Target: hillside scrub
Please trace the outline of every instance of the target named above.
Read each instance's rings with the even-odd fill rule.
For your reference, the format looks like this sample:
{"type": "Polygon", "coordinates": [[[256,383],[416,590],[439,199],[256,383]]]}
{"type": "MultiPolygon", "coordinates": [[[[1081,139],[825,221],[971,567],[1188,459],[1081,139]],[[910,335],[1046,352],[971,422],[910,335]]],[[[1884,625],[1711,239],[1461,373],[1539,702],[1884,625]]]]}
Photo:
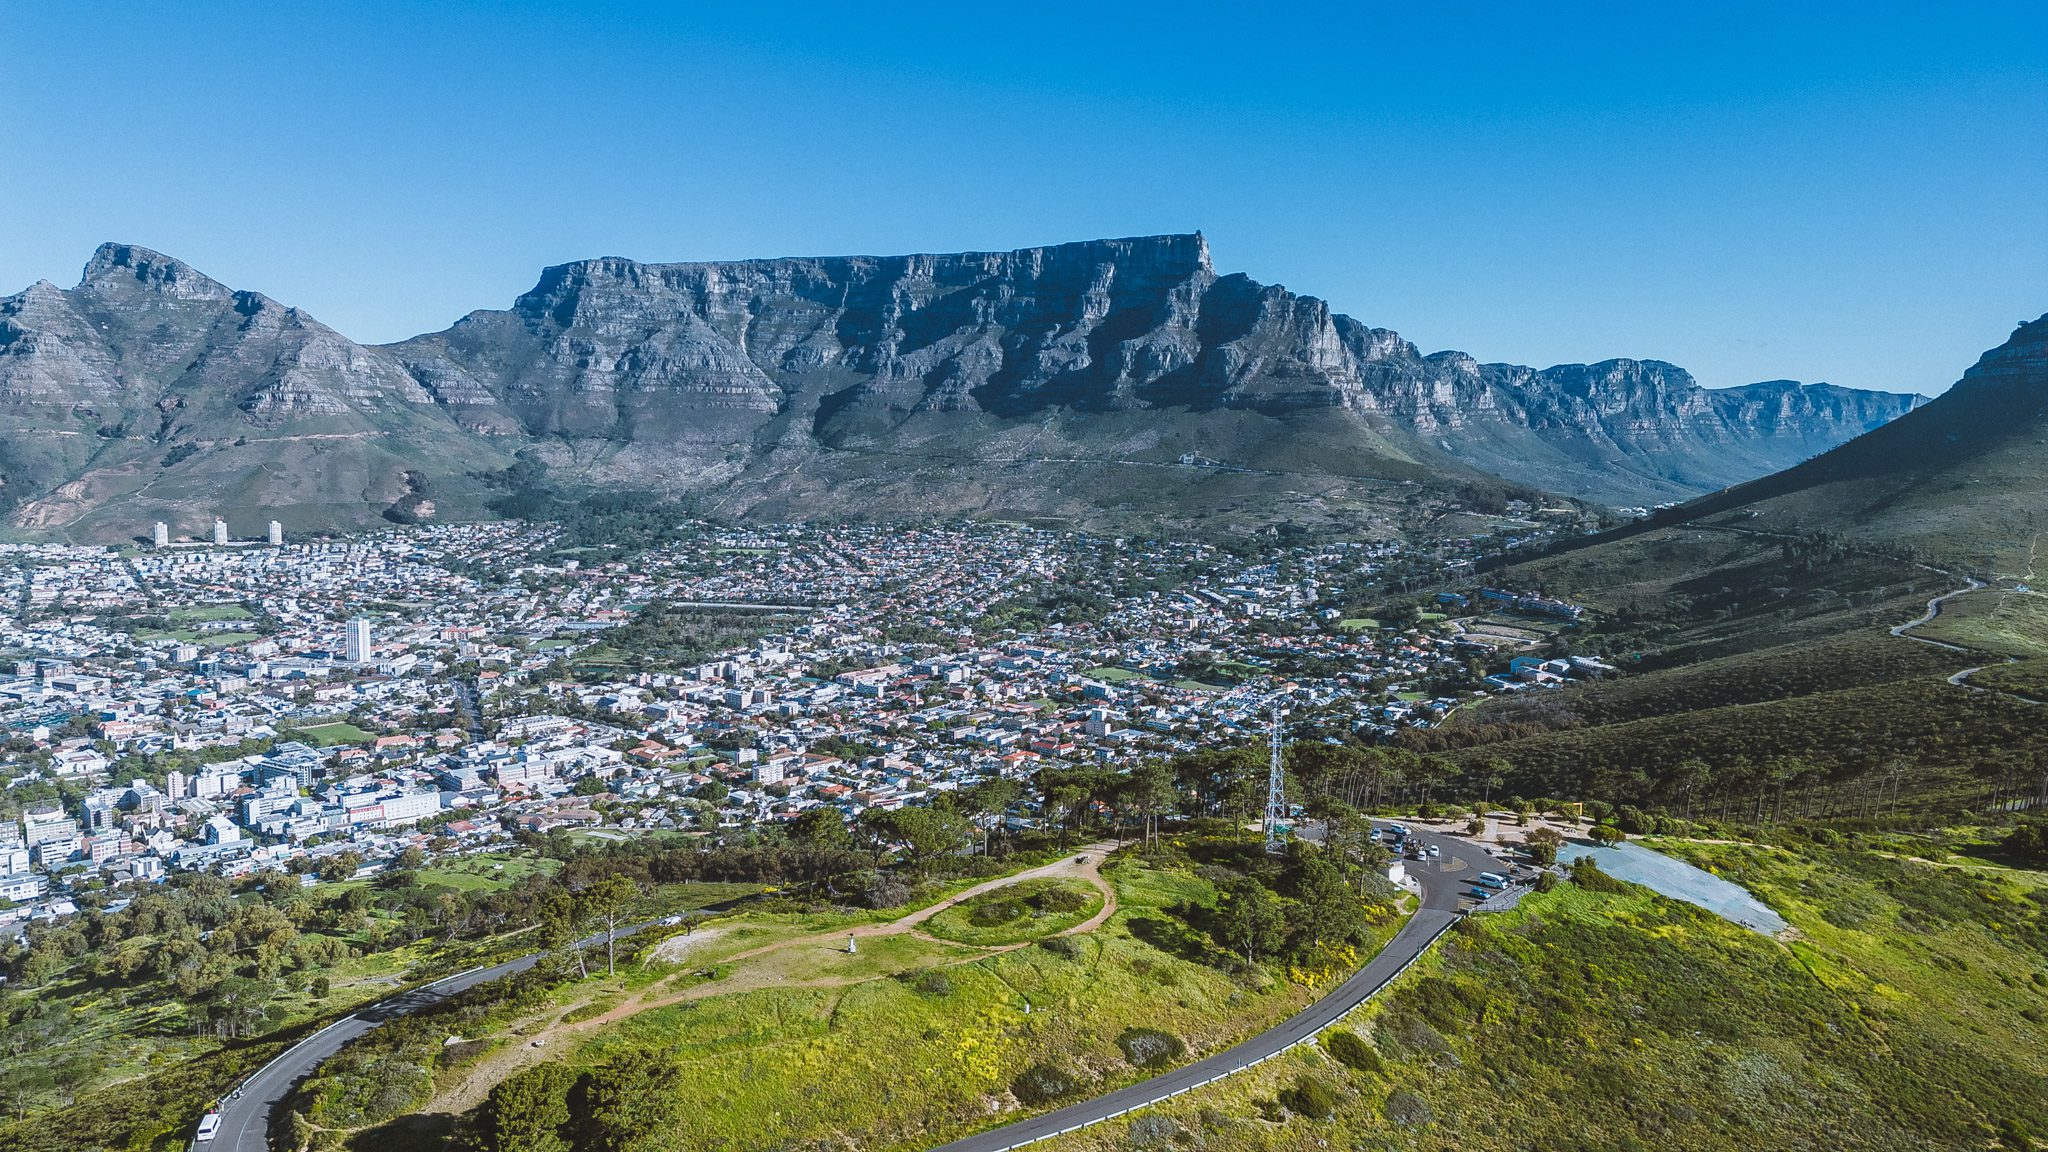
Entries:
{"type": "MultiPolygon", "coordinates": [[[[1901,858],[1906,837],[1844,837],[1829,845],[1789,836],[1777,845],[1656,844],[1750,887],[1792,921],[1801,938],[1785,945],[1630,885],[1609,893],[1566,883],[1507,912],[1474,918],[1391,990],[1346,1021],[1382,1063],[1382,1078],[1357,1078],[1327,1124],[1296,1119],[1274,1125],[1260,1108],[1307,1076],[1328,1076],[1331,1065],[1302,1050],[1146,1111],[1155,1125],[1177,1125],[1209,1152],[1327,1147],[1408,1147],[1470,1150],[1679,1148],[1739,1152],[1768,1148],[2009,1148],[2048,1111],[2048,1013],[2027,1014],[2048,1002],[2048,875],[1901,858]]],[[[1108,1152],[1121,1146],[1128,1124],[1113,1122],[1048,1142],[1048,1152],[1108,1152]]]]}

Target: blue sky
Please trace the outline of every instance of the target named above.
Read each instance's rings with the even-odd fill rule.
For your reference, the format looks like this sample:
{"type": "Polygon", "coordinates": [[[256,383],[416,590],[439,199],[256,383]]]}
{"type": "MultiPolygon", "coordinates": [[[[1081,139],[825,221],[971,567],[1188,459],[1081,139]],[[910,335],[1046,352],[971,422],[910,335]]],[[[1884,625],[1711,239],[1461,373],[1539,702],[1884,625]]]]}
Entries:
{"type": "Polygon", "coordinates": [[[9,4],[0,88],[9,130],[0,145],[0,292],[43,277],[68,286],[99,241],[139,242],[294,305],[369,343],[442,327],[473,307],[503,307],[550,263],[605,254],[655,260],[1008,248],[1094,237],[1203,229],[1220,268],[1313,294],[1423,346],[1539,365],[1626,355],[1675,361],[1712,386],[1783,377],[1931,393],[2048,302],[2048,4],[1387,5],[931,6],[391,4],[9,4]]]}

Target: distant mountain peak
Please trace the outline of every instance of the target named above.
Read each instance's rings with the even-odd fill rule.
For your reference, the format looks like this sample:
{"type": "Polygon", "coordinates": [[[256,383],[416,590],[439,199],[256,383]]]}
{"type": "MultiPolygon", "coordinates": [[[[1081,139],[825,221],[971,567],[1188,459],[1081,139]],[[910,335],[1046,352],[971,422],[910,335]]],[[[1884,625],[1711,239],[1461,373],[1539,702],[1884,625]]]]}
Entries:
{"type": "Polygon", "coordinates": [[[84,268],[79,288],[124,291],[142,290],[177,299],[197,301],[225,301],[235,295],[230,289],[177,259],[138,245],[108,242],[100,245],[84,268]]]}

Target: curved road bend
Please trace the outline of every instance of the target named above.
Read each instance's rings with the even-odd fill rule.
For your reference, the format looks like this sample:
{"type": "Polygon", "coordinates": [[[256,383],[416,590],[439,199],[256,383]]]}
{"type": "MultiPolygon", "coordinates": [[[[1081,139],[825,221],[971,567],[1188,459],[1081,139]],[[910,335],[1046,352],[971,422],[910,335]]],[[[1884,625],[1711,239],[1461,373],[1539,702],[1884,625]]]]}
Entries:
{"type": "MultiPolygon", "coordinates": [[[[197,1152],[268,1152],[267,1134],[272,1115],[293,1089],[345,1046],[386,1021],[426,1008],[484,983],[523,972],[535,965],[543,954],[537,952],[495,965],[449,976],[366,1007],[315,1032],[281,1054],[236,1088],[220,1105],[221,1124],[213,1141],[189,1144],[197,1152]]],[[[617,936],[624,938],[652,926],[650,922],[620,928],[617,936]]],[[[579,947],[588,948],[604,943],[604,935],[597,934],[576,942],[579,947]]]]}
{"type": "MultiPolygon", "coordinates": [[[[1240,1070],[1308,1039],[1380,990],[1451,926],[1478,871],[1501,868],[1500,863],[1468,843],[1417,831],[1415,838],[1442,851],[1440,859],[1405,862],[1421,888],[1421,906],[1396,936],[1363,969],[1314,1004],[1278,1026],[1221,1053],[1110,1094],[955,1141],[937,1152],[995,1152],[1105,1120],[1240,1070]]],[[[221,1103],[221,1124],[213,1141],[191,1144],[192,1152],[268,1152],[267,1132],[274,1112],[296,1086],[349,1043],[388,1020],[431,1006],[480,984],[522,972],[539,962],[539,953],[444,978],[365,1008],[312,1034],[257,1071],[221,1103]]],[[[650,927],[640,924],[619,930],[621,938],[650,927]]],[[[577,942],[584,948],[603,942],[602,934],[577,942]]]]}
{"type": "Polygon", "coordinates": [[[1406,861],[1409,874],[1416,877],[1422,890],[1422,905],[1391,941],[1357,973],[1315,1003],[1274,1028],[1209,1057],[1108,1094],[995,1128],[939,1146],[932,1152],[1000,1152],[1114,1118],[1202,1086],[1266,1060],[1308,1040],[1380,991],[1458,920],[1466,891],[1482,870],[1507,871],[1507,866],[1468,843],[1419,831],[1412,837],[1443,852],[1440,860],[1406,861]]]}

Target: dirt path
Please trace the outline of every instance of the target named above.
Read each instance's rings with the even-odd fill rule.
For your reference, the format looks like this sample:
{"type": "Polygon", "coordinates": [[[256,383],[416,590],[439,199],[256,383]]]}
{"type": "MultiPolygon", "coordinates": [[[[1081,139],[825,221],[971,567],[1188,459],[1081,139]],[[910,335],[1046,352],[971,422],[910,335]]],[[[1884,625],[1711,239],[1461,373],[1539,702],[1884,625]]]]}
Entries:
{"type": "MultiPolygon", "coordinates": [[[[982,947],[943,939],[919,930],[919,926],[947,909],[999,889],[1039,878],[1068,878],[1086,881],[1103,895],[1103,905],[1092,917],[1055,935],[1068,936],[1093,932],[1119,909],[1114,887],[1100,874],[1104,858],[1118,845],[1108,840],[1079,848],[1057,861],[979,884],[892,921],[791,938],[738,953],[719,962],[736,966],[726,977],[677,989],[671,986],[673,975],[646,986],[598,1016],[566,1023],[565,1016],[604,997],[601,989],[579,1002],[520,1021],[513,1029],[514,1042],[486,1055],[453,1088],[441,1091],[423,1111],[460,1114],[480,1104],[494,1085],[547,1057],[561,1040],[647,1011],[704,998],[748,992],[767,987],[843,988],[887,977],[876,975],[841,977],[823,976],[798,980],[743,964],[750,959],[797,947],[834,947],[849,936],[862,939],[906,934],[973,953],[952,963],[971,963],[1029,946],[1036,941],[982,947]],[[517,1030],[553,1019],[528,1035],[517,1030]]],[[[712,937],[699,932],[696,942],[707,942],[712,937]]]]}

